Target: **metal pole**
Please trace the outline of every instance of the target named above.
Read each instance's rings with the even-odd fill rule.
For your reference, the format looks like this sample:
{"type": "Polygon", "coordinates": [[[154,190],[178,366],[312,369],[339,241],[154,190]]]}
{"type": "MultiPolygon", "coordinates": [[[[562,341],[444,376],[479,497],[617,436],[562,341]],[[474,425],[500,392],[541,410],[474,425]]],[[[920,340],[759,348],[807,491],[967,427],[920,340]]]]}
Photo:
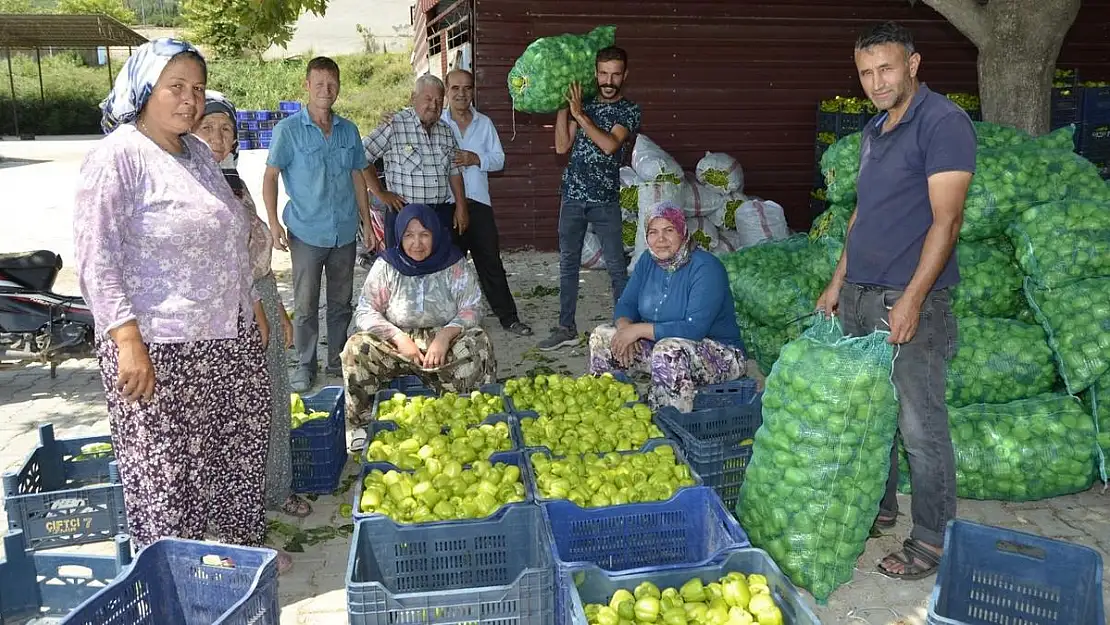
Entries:
{"type": "Polygon", "coordinates": [[[45,108],[45,99],[43,79],[43,75],[41,65],[41,54],[39,48],[36,47],[35,51],[36,53],[36,62],[38,71],[38,75],[40,88],[40,100],[45,108]]]}
{"type": "Polygon", "coordinates": [[[109,83],[109,91],[111,90],[114,84],[113,81],[110,51],[110,46],[106,46],[106,57],[108,73],[109,83]]]}
{"type": "Polygon", "coordinates": [[[6,49],[7,64],[9,73],[9,81],[12,98],[12,110],[15,136],[20,136],[18,116],[18,108],[14,84],[14,78],[11,60],[11,49],[10,47],[6,49]]]}

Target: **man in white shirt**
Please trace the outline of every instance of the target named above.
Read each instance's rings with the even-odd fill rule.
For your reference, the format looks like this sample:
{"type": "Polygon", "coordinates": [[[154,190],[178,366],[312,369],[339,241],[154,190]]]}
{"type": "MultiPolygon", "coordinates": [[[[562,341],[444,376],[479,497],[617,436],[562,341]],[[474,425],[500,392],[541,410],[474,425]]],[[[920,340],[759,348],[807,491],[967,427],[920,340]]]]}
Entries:
{"type": "Polygon", "coordinates": [[[452,131],[460,148],[455,157],[455,164],[463,168],[463,178],[469,213],[469,224],[464,233],[453,232],[456,244],[465,254],[470,251],[482,291],[504,329],[523,336],[532,335],[532,328],[520,321],[500,255],[498,233],[491,205],[487,172],[500,170],[504,167],[505,156],[498,134],[491,120],[473,107],[473,76],[468,70],[456,69],[446,74],[447,104],[441,118],[452,131]]]}

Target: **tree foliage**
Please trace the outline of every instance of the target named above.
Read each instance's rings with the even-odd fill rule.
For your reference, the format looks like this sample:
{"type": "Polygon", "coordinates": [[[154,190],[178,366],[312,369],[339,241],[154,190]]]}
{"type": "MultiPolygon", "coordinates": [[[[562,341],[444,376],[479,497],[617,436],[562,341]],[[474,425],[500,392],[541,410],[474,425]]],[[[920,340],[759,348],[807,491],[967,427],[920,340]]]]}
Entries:
{"type": "Polygon", "coordinates": [[[322,16],[326,10],[328,0],[184,0],[183,16],[187,26],[189,39],[210,48],[217,56],[239,56],[246,52],[259,55],[273,45],[284,47],[292,38],[296,21],[305,11],[322,16]]]}
{"type": "Polygon", "coordinates": [[[57,5],[56,12],[66,14],[105,14],[125,24],[132,24],[136,22],[136,14],[121,0],[60,0],[57,5]]]}
{"type": "Polygon", "coordinates": [[[31,6],[30,0],[0,0],[0,14],[15,14],[30,13],[34,12],[31,6]]]}

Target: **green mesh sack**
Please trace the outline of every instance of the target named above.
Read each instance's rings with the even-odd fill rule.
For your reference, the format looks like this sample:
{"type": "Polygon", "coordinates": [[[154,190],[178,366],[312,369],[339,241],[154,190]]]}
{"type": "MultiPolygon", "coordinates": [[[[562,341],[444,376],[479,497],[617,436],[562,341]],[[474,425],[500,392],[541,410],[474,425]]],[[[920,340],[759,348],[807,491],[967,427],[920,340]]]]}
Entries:
{"type": "Polygon", "coordinates": [[[1096,200],[1110,199],[1106,183],[1101,179],[1098,168],[1090,162],[1074,153],[1058,149],[1044,149],[1035,142],[1028,142],[1023,146],[990,150],[980,149],[977,155],[977,170],[970,186],[964,208],[964,220],[960,233],[962,239],[975,240],[999,237],[1020,212],[1034,205],[1074,197],[1096,200]]]}
{"type": "Polygon", "coordinates": [[[1053,289],[1037,288],[1027,277],[1025,291],[1036,318],[1048,334],[1048,343],[1054,354],[1058,370],[1070,394],[1076,395],[1089,387],[1110,369],[1110,277],[1091,278],[1053,289]]]}
{"type": "Polygon", "coordinates": [[[888,332],[877,332],[864,337],[847,338],[837,319],[820,316],[800,338],[786,345],[768,377],[762,401],[763,423],[755,435],[754,449],[739,496],[736,512],[753,545],[767,551],[795,584],[806,589],[822,604],[839,585],[852,580],[857,559],[863,551],[884,490],[899,413],[892,377],[893,346],[887,343],[888,332]]]}
{"type": "Polygon", "coordinates": [[[1012,127],[985,122],[973,122],[977,138],[977,143],[979,148],[993,149],[1020,146],[1033,138],[1027,133],[1012,127]]]}
{"type": "Polygon", "coordinates": [[[854,210],[854,205],[834,205],[829,207],[815,218],[809,231],[809,237],[812,242],[827,238],[843,243],[846,238],[848,223],[854,210]]]}
{"type": "Polygon", "coordinates": [[[952,311],[958,316],[996,317],[1014,319],[1028,309],[1022,289],[1023,275],[1014,260],[1014,249],[1006,238],[971,242],[960,241],[955,248],[961,281],[952,290],[952,311]]]}
{"type": "Polygon", "coordinates": [[[947,368],[946,401],[951,406],[964,406],[972,404],[1001,404],[1053,391],[1057,378],[1052,352],[1047,343],[1045,333],[1041,326],[1008,319],[965,317],[958,320],[958,352],[947,368]]]}
{"type": "Polygon", "coordinates": [[[531,43],[517,60],[508,75],[508,86],[515,110],[527,113],[554,113],[565,104],[565,97],[571,82],[577,81],[583,88],[583,101],[597,94],[596,73],[596,51],[615,44],[615,25],[597,26],[586,35],[568,34],[539,38],[531,43]]]}
{"type": "Polygon", "coordinates": [[[1075,134],[1076,128],[1074,124],[1067,125],[1035,138],[1031,137],[1030,141],[1039,148],[1060,150],[1068,152],[1074,151],[1076,147],[1075,142],[1075,134]]]}
{"type": "Polygon", "coordinates": [[[728,274],[730,287],[736,308],[743,316],[761,325],[782,329],[790,322],[813,311],[818,297],[831,278],[835,267],[827,242],[809,242],[808,235],[800,234],[781,240],[762,243],[720,256],[728,274]]]}
{"type": "Polygon", "coordinates": [[[822,156],[820,162],[821,171],[825,178],[827,201],[832,204],[840,204],[854,206],[857,190],[856,184],[859,171],[861,143],[861,134],[857,132],[846,136],[831,145],[822,156]]]}
{"type": "Polygon", "coordinates": [[[1099,475],[1105,484],[1110,478],[1108,474],[1107,459],[1110,455],[1110,373],[1099,379],[1085,394],[1089,406],[1093,417],[1096,430],[1096,441],[1099,448],[1099,455],[1097,459],[1099,475]]]}
{"type": "Polygon", "coordinates": [[[724,208],[724,212],[723,223],[726,229],[736,230],[736,213],[739,207],[743,205],[747,198],[742,194],[739,194],[726,200],[724,208]]]}
{"type": "Polygon", "coordinates": [[[787,343],[798,338],[812,321],[811,317],[800,319],[783,327],[776,328],[760,325],[738,314],[737,320],[740,327],[748,357],[754,359],[759,365],[762,372],[769,372],[777,360],[782,349],[787,343]]]}
{"type": "MultiPolygon", "coordinates": [[[[1045,394],[1005,404],[980,404],[959,408],[949,408],[949,419],[957,470],[957,495],[961,498],[1010,501],[1032,501],[1085,491],[1091,487],[1095,478],[1097,452],[1094,421],[1081,402],[1070,395],[1045,394]]],[[[912,495],[905,449],[900,446],[900,462],[899,491],[912,495]]]]}
{"type": "Polygon", "coordinates": [[[1070,199],[1062,201],[1038,204],[1021,211],[1007,232],[1016,250],[1017,260],[1025,274],[1038,286],[1050,288],[1059,287],[1090,277],[1110,276],[1110,207],[1104,202],[1070,199]]]}

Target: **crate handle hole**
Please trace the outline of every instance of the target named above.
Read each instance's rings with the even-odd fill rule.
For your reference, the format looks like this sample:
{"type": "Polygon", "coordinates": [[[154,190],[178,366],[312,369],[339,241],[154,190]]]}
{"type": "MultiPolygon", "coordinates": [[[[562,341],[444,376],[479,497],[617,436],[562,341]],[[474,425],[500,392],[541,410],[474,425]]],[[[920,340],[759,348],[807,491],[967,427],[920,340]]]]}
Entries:
{"type": "Polygon", "coordinates": [[[92,569],[88,567],[77,565],[63,565],[58,568],[58,577],[68,579],[93,579],[93,574],[92,569]]]}
{"type": "Polygon", "coordinates": [[[202,557],[201,560],[202,565],[209,567],[235,569],[235,563],[229,558],[225,558],[215,554],[209,554],[202,557]]]}
{"type": "Polygon", "coordinates": [[[1046,551],[1042,548],[1010,541],[1001,540],[996,542],[996,548],[1001,552],[1006,552],[1033,558],[1042,561],[1046,559],[1046,551]]]}

